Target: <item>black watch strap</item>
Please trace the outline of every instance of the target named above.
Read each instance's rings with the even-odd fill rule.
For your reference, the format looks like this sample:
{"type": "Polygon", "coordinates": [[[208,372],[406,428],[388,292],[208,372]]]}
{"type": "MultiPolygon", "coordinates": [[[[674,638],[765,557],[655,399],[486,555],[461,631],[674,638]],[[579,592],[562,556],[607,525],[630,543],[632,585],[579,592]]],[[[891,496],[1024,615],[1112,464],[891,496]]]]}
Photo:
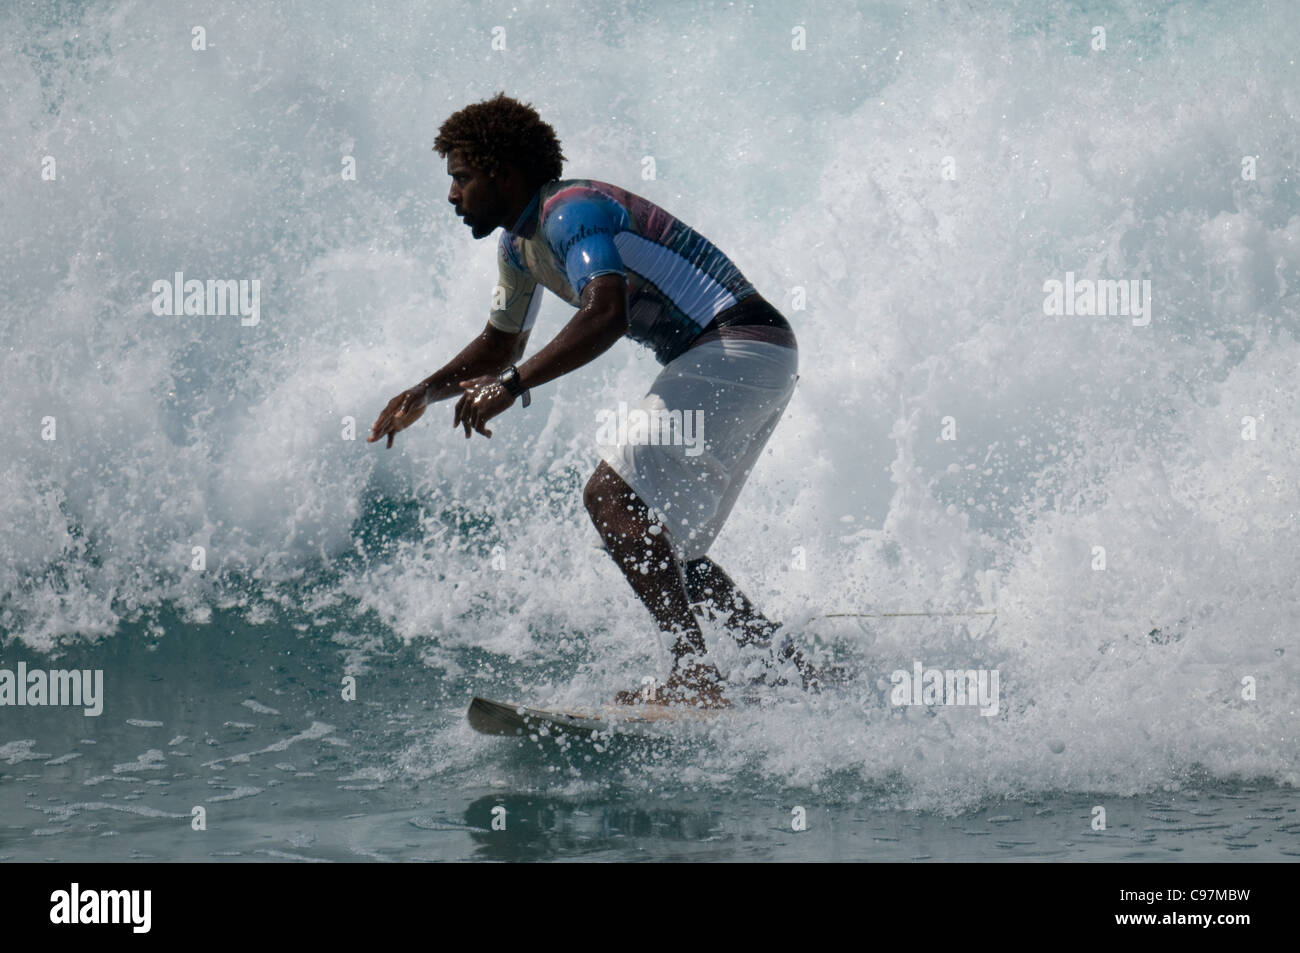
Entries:
{"type": "Polygon", "coordinates": [[[505,369],[498,377],[499,381],[513,397],[522,398],[522,406],[526,408],[531,404],[530,392],[521,386],[519,373],[517,367],[512,364],[505,369]]]}

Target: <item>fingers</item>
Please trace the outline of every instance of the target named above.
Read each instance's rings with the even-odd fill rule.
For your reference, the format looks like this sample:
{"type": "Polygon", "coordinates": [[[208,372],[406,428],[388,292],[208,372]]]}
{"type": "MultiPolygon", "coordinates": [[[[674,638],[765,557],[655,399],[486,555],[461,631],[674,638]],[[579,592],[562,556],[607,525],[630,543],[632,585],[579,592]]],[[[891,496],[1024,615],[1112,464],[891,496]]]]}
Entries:
{"type": "Polygon", "coordinates": [[[471,434],[472,418],[476,416],[473,402],[474,394],[472,390],[473,382],[467,381],[461,381],[457,383],[465,392],[457,403],[453,424],[453,430],[458,426],[464,427],[466,439],[470,438],[471,434]]]}
{"type": "Polygon", "coordinates": [[[371,436],[367,438],[367,442],[373,443],[387,437],[386,449],[393,446],[394,436],[398,429],[393,426],[391,420],[385,420],[381,418],[372,428],[371,436]]]}
{"type": "MultiPolygon", "coordinates": [[[[487,437],[491,437],[491,432],[485,429],[486,420],[483,415],[482,410],[470,404],[460,417],[459,424],[464,428],[466,439],[470,439],[473,431],[477,431],[487,437]]],[[[453,428],[458,424],[454,423],[453,428]]]]}
{"type": "Polygon", "coordinates": [[[462,381],[458,384],[465,392],[456,404],[453,420],[452,428],[463,427],[466,439],[470,439],[472,432],[476,431],[486,437],[492,437],[492,432],[485,425],[490,416],[480,404],[484,402],[485,391],[477,388],[485,381],[481,379],[477,381],[462,381]]]}
{"type": "Polygon", "coordinates": [[[471,435],[471,429],[480,433],[484,433],[484,427],[485,423],[482,412],[480,408],[475,407],[467,414],[466,425],[466,434],[467,440],[471,435]]]}
{"type": "Polygon", "coordinates": [[[387,448],[391,448],[394,434],[403,429],[396,424],[406,408],[404,404],[395,410],[391,406],[383,412],[371,429],[372,435],[368,438],[368,442],[374,442],[388,436],[387,448]]]}
{"type": "Polygon", "coordinates": [[[389,429],[392,413],[392,404],[391,402],[379,416],[371,428],[371,435],[367,438],[368,442],[374,442],[384,437],[389,429]]]}
{"type": "Polygon", "coordinates": [[[411,394],[407,392],[399,395],[391,400],[371,428],[371,435],[367,438],[367,442],[375,442],[388,437],[386,448],[391,448],[393,444],[393,436],[405,427],[400,421],[410,410],[411,394]]]}
{"type": "Polygon", "coordinates": [[[474,415],[470,421],[474,430],[489,438],[491,437],[491,431],[486,429],[487,420],[490,419],[481,408],[476,408],[474,415]]]}

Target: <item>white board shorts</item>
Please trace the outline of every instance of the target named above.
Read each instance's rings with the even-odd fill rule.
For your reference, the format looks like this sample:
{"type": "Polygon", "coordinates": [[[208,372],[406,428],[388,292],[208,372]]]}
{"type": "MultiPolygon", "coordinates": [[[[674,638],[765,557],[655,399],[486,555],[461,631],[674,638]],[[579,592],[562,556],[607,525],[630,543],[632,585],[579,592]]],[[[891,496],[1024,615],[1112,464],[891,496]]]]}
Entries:
{"type": "Polygon", "coordinates": [[[686,562],[705,555],[727,519],[744,484],[792,396],[798,369],[798,348],[756,339],[749,329],[734,329],[733,333],[697,344],[666,365],[642,400],[597,415],[603,421],[596,440],[601,458],[619,475],[662,522],[678,558],[686,562]]]}

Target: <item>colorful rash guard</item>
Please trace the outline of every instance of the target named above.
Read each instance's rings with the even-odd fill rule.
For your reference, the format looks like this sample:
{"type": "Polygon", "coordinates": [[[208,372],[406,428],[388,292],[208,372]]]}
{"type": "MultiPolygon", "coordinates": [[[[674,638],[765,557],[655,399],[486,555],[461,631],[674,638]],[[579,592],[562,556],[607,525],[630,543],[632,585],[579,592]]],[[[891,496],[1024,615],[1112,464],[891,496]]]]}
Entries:
{"type": "Polygon", "coordinates": [[[499,286],[494,293],[490,324],[511,334],[531,329],[540,305],[539,283],[576,308],[583,290],[594,277],[609,274],[625,275],[628,283],[628,336],[652,349],[660,363],[666,364],[688,349],[715,317],[756,292],[737,267],[708,240],[653,203],[616,186],[592,180],[555,180],[541,187],[512,230],[503,232],[498,244],[499,286]]]}

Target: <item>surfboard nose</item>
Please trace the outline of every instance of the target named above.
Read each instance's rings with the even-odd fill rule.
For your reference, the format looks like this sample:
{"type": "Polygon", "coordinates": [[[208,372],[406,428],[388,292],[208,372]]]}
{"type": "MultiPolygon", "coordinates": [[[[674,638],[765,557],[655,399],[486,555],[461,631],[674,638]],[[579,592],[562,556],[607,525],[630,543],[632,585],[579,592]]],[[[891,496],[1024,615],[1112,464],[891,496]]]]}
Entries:
{"type": "Polygon", "coordinates": [[[502,735],[516,735],[521,733],[519,712],[509,706],[478,697],[473,697],[467,713],[467,718],[471,727],[480,733],[502,735]]]}

